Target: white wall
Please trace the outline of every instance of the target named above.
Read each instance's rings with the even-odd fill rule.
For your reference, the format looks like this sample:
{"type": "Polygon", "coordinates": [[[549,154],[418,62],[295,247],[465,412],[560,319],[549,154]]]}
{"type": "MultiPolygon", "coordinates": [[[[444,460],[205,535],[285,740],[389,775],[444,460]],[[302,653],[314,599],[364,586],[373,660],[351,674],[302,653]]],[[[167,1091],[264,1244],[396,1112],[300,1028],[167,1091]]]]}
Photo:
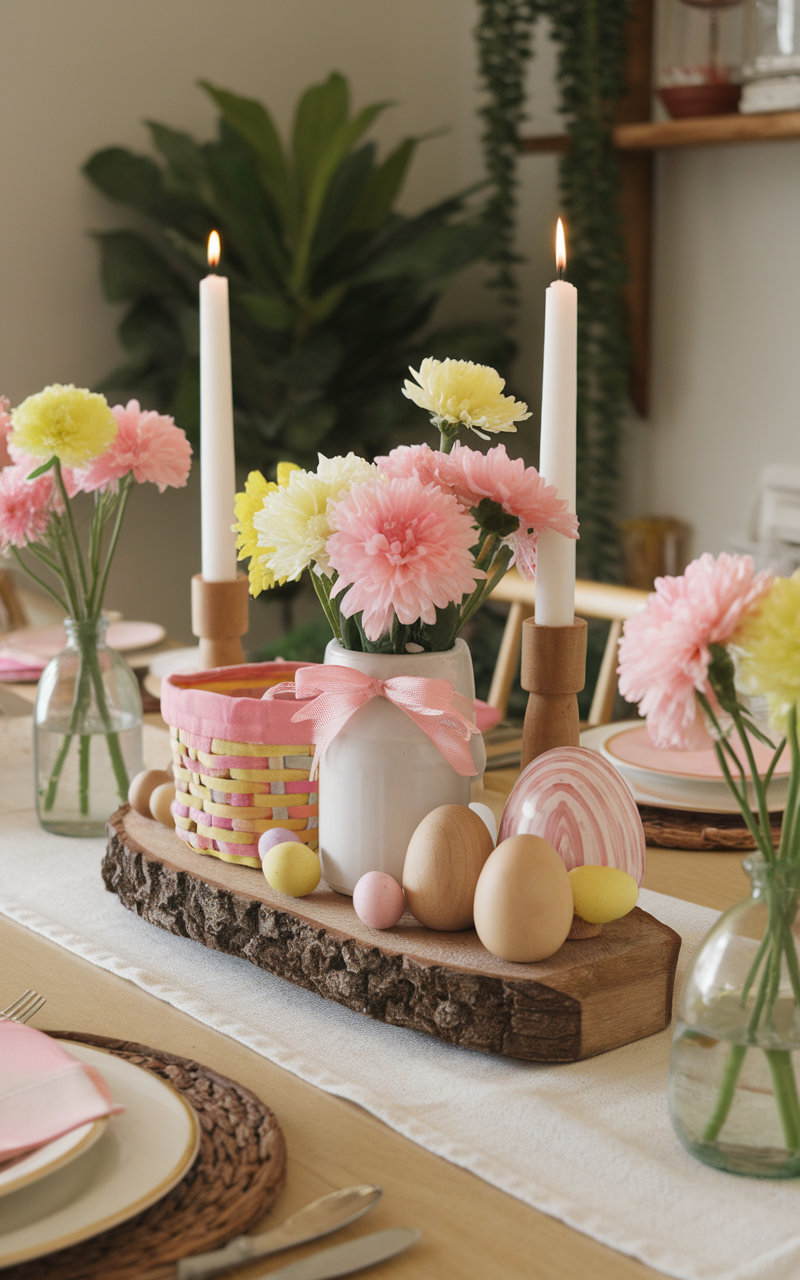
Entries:
{"type": "MultiPolygon", "coordinates": [[[[421,147],[406,187],[405,204],[411,210],[474,181],[482,173],[472,0],[208,0],[0,0],[0,174],[0,389],[15,402],[53,380],[90,385],[120,358],[114,333],[118,314],[103,301],[90,229],[118,225],[124,216],[92,191],[78,170],[91,151],[114,142],[145,150],[149,139],[141,120],[149,117],[208,136],[214,111],[195,83],[200,76],[267,101],[285,130],[298,92],[336,67],[349,76],[356,104],[390,97],[398,104],[380,120],[375,134],[385,147],[405,135],[448,125],[449,133],[421,147]]],[[[800,303],[800,143],[781,143],[676,152],[658,157],[652,420],[630,425],[626,438],[625,514],[676,514],[696,529],[695,549],[721,550],[730,532],[741,527],[762,462],[800,461],[796,341],[800,303]]],[[[199,567],[197,477],[186,492],[135,493],[107,602],[131,615],[159,618],[176,637],[189,638],[188,576],[199,567]]],[[[516,386],[538,414],[544,288],[551,277],[553,223],[558,212],[556,160],[531,155],[520,160],[520,249],[531,258],[521,272],[523,304],[516,386]]],[[[552,48],[541,38],[531,77],[532,129],[543,134],[557,130],[552,48]]],[[[492,313],[478,272],[472,272],[456,289],[444,315],[492,313]]],[[[254,632],[274,631],[280,619],[253,607],[254,632]]],[[[531,427],[514,442],[531,457],[531,427]]]]}

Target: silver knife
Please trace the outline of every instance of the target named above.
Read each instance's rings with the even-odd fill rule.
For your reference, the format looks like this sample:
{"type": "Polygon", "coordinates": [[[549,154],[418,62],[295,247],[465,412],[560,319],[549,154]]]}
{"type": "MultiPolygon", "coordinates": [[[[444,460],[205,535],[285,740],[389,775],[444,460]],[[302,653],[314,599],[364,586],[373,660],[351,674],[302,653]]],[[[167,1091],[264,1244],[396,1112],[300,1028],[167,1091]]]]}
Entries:
{"type": "Polygon", "coordinates": [[[332,1280],[389,1259],[404,1251],[418,1240],[421,1234],[418,1229],[394,1228],[362,1237],[321,1251],[307,1258],[274,1271],[262,1273],[256,1280],[332,1280]]]}
{"type": "MultiPolygon", "coordinates": [[[[187,1257],[179,1261],[176,1268],[163,1269],[163,1280],[181,1280],[204,1280],[223,1271],[284,1249],[313,1241],[354,1222],[373,1207],[381,1197],[383,1189],[374,1185],[360,1185],[337,1191],[318,1199],[299,1210],[279,1226],[259,1235],[239,1235],[220,1249],[187,1257]]],[[[148,1273],[148,1280],[159,1280],[162,1274],[160,1268],[158,1272],[148,1273]]]]}

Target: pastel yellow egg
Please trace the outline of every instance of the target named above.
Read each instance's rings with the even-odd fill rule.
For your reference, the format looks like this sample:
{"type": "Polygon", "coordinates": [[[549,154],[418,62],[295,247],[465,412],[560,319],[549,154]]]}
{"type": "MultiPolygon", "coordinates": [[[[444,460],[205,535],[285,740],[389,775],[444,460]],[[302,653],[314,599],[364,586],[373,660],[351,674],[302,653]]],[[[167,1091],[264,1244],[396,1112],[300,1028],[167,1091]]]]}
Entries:
{"type": "Polygon", "coordinates": [[[175,800],[176,790],[174,784],[170,781],[156,786],[150,796],[149,803],[150,813],[152,817],[163,825],[171,828],[175,828],[175,820],[171,810],[171,804],[175,800]]]}
{"type": "Polygon", "coordinates": [[[586,864],[572,869],[569,873],[573,895],[575,913],[585,921],[597,924],[603,924],[622,917],[630,912],[636,904],[638,897],[638,886],[635,879],[624,871],[612,867],[586,864]]]}
{"type": "Polygon", "coordinates": [[[304,844],[296,842],[285,842],[276,845],[268,851],[262,862],[262,867],[265,877],[272,888],[278,892],[293,897],[305,897],[318,886],[321,876],[319,856],[304,844]]]}

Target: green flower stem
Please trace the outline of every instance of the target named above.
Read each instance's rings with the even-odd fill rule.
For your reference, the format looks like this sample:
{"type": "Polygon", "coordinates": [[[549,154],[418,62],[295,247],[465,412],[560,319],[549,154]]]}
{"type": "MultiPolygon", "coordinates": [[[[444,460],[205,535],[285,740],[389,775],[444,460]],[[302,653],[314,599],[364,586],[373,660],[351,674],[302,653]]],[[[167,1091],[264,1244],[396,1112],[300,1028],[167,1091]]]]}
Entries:
{"type": "Polygon", "coordinates": [[[783,946],[794,997],[796,1003],[800,1009],[800,967],[797,956],[791,924],[793,918],[797,908],[796,895],[794,895],[794,909],[791,917],[786,920],[784,926],[783,946]]]}
{"type": "Polygon", "coordinates": [[[110,757],[117,785],[118,794],[122,803],[126,802],[129,785],[129,780],[117,732],[112,729],[106,699],[106,693],[97,656],[96,647],[87,656],[90,667],[90,675],[94,688],[99,713],[105,727],[105,733],[110,757]]]}
{"type": "Polygon", "coordinates": [[[790,1050],[765,1049],[764,1052],[767,1059],[772,1080],[773,1090],[783,1130],[787,1148],[792,1151],[800,1151],[800,1104],[790,1050]]]}
{"type": "Polygon", "coordinates": [[[758,808],[759,820],[765,847],[768,846],[774,856],[774,848],[766,796],[766,791],[759,774],[751,744],[742,720],[741,713],[734,709],[733,718],[740,739],[744,747],[750,768],[751,777],[758,808]]]}
{"type": "Polygon", "coordinates": [[[439,423],[440,442],[439,447],[440,452],[447,454],[451,452],[458,438],[460,428],[460,424],[452,425],[439,423]]]}
{"type": "Polygon", "coordinates": [[[67,614],[69,611],[69,607],[62,597],[42,579],[29,568],[22,559],[16,547],[11,546],[11,551],[20,568],[33,580],[47,592],[67,614]]]}
{"type": "Polygon", "coordinates": [[[54,468],[57,483],[65,507],[66,521],[70,536],[74,557],[78,567],[78,572],[83,592],[83,601],[87,601],[88,591],[87,578],[71,504],[67,493],[62,474],[60,460],[56,457],[54,468]]]}
{"type": "Polygon", "coordinates": [[[512,554],[511,548],[501,544],[499,551],[487,571],[487,578],[481,585],[468,599],[462,610],[458,626],[459,631],[474,614],[491,592],[496,584],[505,573],[512,554]]]}
{"type": "Polygon", "coordinates": [[[312,568],[310,572],[310,576],[315,591],[324,611],[329,624],[337,641],[342,642],[341,628],[330,598],[330,591],[333,584],[330,579],[324,578],[312,568]],[[326,591],[326,582],[330,583],[326,591]]]}
{"type": "Polygon", "coordinates": [[[747,1050],[747,1045],[733,1045],[729,1051],[714,1107],[702,1135],[704,1141],[709,1142],[715,1141],[726,1120],[733,1101],[738,1080],[747,1050]]]}
{"type": "Polygon", "coordinates": [[[74,691],[68,732],[65,736],[52,770],[44,800],[44,809],[47,813],[53,808],[63,767],[72,741],[84,718],[88,699],[87,676],[79,649],[79,669],[74,691]]]}
{"type": "Polygon", "coordinates": [[[84,620],[86,616],[86,605],[85,601],[78,592],[67,549],[64,522],[62,518],[57,512],[52,516],[57,555],[61,566],[59,572],[68,598],[68,611],[75,620],[84,620]]]}
{"type": "Polygon", "coordinates": [[[51,773],[44,799],[44,811],[49,813],[55,802],[58,786],[65,761],[74,735],[71,731],[65,735],[51,773]]]}
{"type": "Polygon", "coordinates": [[[89,608],[93,613],[100,610],[104,597],[109,573],[119,537],[128,499],[133,482],[133,475],[130,473],[121,480],[118,501],[117,514],[107,554],[99,590],[95,581],[89,601],[89,608]]]}
{"type": "Polygon", "coordinates": [[[89,809],[89,771],[91,736],[83,734],[80,738],[79,751],[79,808],[82,815],[88,815],[89,809]]]}
{"type": "Polygon", "coordinates": [[[796,842],[795,829],[797,821],[798,794],[800,790],[800,749],[798,745],[797,718],[797,707],[793,705],[789,713],[787,729],[787,736],[790,744],[791,758],[790,780],[781,831],[778,855],[781,859],[794,855],[796,842]]]}

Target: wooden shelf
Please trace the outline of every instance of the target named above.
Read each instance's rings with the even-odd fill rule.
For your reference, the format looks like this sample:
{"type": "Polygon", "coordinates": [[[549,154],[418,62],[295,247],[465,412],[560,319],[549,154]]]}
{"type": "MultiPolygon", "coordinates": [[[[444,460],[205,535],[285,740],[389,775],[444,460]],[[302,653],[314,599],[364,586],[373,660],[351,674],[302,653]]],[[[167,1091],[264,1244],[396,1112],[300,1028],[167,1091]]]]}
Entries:
{"type": "Polygon", "coordinates": [[[619,124],[614,131],[614,141],[617,149],[631,151],[703,145],[727,144],[744,142],[785,140],[800,138],[800,110],[749,115],[734,114],[663,121],[619,124]]]}
{"type": "MultiPolygon", "coordinates": [[[[735,114],[653,122],[645,121],[621,124],[615,127],[613,136],[616,147],[623,151],[648,151],[657,149],[705,145],[715,145],[759,141],[774,141],[800,138],[800,111],[746,115],[735,114]]],[[[570,143],[567,135],[540,135],[522,138],[523,149],[528,153],[557,153],[565,151],[570,143]]]]}

